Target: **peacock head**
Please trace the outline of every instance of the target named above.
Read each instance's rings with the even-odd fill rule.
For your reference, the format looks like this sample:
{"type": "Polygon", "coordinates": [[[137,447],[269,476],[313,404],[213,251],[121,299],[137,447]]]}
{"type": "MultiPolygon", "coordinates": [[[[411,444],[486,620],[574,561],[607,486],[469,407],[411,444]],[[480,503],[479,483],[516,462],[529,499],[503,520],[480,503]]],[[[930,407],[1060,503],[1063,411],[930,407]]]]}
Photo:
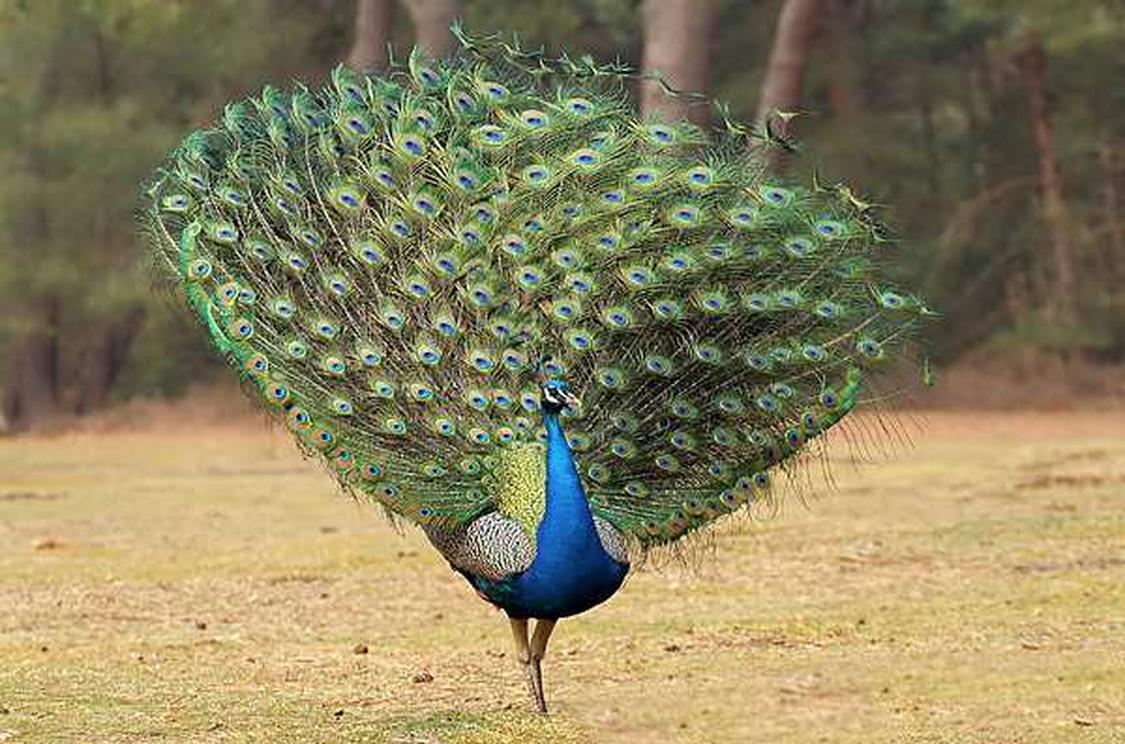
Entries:
{"type": "Polygon", "coordinates": [[[557,414],[566,406],[577,407],[578,399],[570,392],[567,383],[558,379],[550,379],[542,383],[540,406],[545,413],[552,414],[557,414]]]}

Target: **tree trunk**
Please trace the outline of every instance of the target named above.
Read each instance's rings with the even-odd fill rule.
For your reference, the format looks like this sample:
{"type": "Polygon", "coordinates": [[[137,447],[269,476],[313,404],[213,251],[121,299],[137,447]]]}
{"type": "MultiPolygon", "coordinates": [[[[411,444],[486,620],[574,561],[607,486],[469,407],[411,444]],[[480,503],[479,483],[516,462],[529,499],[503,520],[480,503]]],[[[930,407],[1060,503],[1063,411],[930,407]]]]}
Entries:
{"type": "Polygon", "coordinates": [[[60,302],[56,296],[50,295],[41,299],[39,307],[41,315],[35,319],[35,325],[17,345],[12,354],[8,382],[3,401],[4,417],[12,430],[26,430],[47,424],[59,415],[59,338],[60,302]]]}
{"type": "Polygon", "coordinates": [[[984,165],[980,160],[978,153],[978,144],[982,139],[983,121],[985,117],[985,111],[981,103],[984,93],[981,80],[984,75],[981,68],[982,62],[975,55],[967,61],[962,70],[961,107],[965,113],[967,122],[967,136],[960,137],[962,160],[962,178],[970,193],[979,192],[982,183],[987,182],[984,165]]]}
{"type": "Polygon", "coordinates": [[[456,42],[450,30],[451,25],[461,13],[460,0],[403,0],[412,20],[415,32],[415,42],[431,57],[437,58],[449,56],[456,49],[456,42]]]}
{"type": "Polygon", "coordinates": [[[774,111],[793,111],[799,106],[804,72],[810,55],[812,42],[820,16],[824,10],[823,0],[785,0],[780,12],[775,32],[773,44],[759,100],[756,120],[761,127],[774,111]]]}
{"type": "Polygon", "coordinates": [[[1099,138],[1098,151],[1098,158],[1101,171],[1102,185],[1102,202],[1108,237],[1108,250],[1103,253],[1109,260],[1109,269],[1115,277],[1118,269],[1115,259],[1120,260],[1125,246],[1125,226],[1120,213],[1120,197],[1118,187],[1118,154],[1114,144],[1114,138],[1106,127],[1099,138]]]}
{"type": "Polygon", "coordinates": [[[860,99],[861,89],[858,81],[857,38],[868,19],[868,0],[830,0],[829,17],[831,21],[832,32],[826,41],[830,58],[828,98],[829,107],[834,117],[845,120],[851,119],[863,107],[860,99]]]}
{"type": "Polygon", "coordinates": [[[927,168],[927,179],[931,196],[938,197],[941,193],[941,160],[937,142],[937,135],[934,120],[933,103],[931,99],[932,87],[924,74],[922,79],[919,83],[917,91],[920,123],[927,168]]]}
{"type": "Polygon", "coordinates": [[[114,92],[111,60],[104,33],[99,28],[94,31],[93,37],[98,77],[98,91],[103,103],[108,106],[113,103],[114,92]]]}
{"type": "Polygon", "coordinates": [[[1052,140],[1052,128],[1046,91],[1047,66],[1045,53],[1040,40],[1035,34],[1029,34],[1023,56],[1024,77],[1027,90],[1032,129],[1038,153],[1041,186],[1043,199],[1044,217],[1050,233],[1054,268],[1054,284],[1050,308],[1058,322],[1069,323],[1075,320],[1075,276],[1073,243],[1067,224],[1067,211],[1063,193],[1063,184],[1052,140]]]}
{"type": "Polygon", "coordinates": [[[143,308],[137,306],[98,332],[90,341],[84,355],[84,362],[79,372],[79,385],[76,412],[82,414],[95,410],[104,404],[124,365],[128,352],[144,318],[143,308]]]}
{"type": "Polygon", "coordinates": [[[386,68],[388,61],[388,47],[393,21],[394,0],[357,0],[353,42],[345,60],[350,67],[367,72],[379,71],[386,68]]]}
{"type": "MultiPolygon", "coordinates": [[[[658,73],[671,88],[687,92],[706,93],[710,71],[714,6],[712,0],[645,0],[643,8],[644,37],[643,72],[658,73]]],[[[668,95],[656,80],[644,80],[641,86],[641,108],[644,115],[671,121],[686,119],[705,126],[709,119],[709,105],[692,104],[688,98],[668,95]]]]}

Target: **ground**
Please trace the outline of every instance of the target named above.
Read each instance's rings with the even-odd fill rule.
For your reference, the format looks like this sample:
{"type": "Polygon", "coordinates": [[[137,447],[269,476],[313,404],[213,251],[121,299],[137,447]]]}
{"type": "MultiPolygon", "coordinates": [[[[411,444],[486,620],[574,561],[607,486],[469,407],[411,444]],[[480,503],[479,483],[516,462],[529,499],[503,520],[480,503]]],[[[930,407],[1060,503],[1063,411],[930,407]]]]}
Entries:
{"type": "Polygon", "coordinates": [[[533,715],[510,647],[507,625],[409,529],[400,534],[372,509],[338,495],[317,465],[301,460],[281,434],[239,417],[214,425],[198,414],[133,431],[84,432],[0,441],[0,741],[5,742],[623,742],[970,742],[982,744],[1125,741],[1125,417],[1115,413],[973,414],[904,414],[905,442],[894,430],[857,465],[865,436],[836,437],[826,458],[835,487],[822,486],[824,468],[813,462],[811,493],[768,519],[727,524],[694,549],[691,564],[668,561],[636,573],[609,604],[559,625],[545,666],[551,717],[533,715]]]}

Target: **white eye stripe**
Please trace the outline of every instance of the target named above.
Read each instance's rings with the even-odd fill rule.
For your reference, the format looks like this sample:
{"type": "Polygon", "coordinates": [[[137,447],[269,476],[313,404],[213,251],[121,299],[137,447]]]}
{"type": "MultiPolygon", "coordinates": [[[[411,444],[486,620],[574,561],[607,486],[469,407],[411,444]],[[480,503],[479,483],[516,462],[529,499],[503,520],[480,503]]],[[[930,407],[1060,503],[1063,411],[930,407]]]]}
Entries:
{"type": "Polygon", "coordinates": [[[554,405],[561,405],[566,402],[567,396],[560,388],[543,386],[541,389],[541,397],[544,402],[554,405]]]}

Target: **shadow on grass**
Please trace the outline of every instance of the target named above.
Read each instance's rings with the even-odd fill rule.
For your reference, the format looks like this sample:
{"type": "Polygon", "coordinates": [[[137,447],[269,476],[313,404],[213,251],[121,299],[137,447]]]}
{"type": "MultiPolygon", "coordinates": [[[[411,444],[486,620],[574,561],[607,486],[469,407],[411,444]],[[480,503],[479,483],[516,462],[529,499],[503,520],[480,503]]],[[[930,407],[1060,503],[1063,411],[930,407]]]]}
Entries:
{"type": "Polygon", "coordinates": [[[539,715],[529,711],[501,710],[486,712],[466,712],[448,710],[439,712],[388,718],[381,727],[356,741],[374,744],[531,744],[538,742],[548,742],[562,744],[588,744],[594,741],[590,735],[565,717],[539,715]]]}

